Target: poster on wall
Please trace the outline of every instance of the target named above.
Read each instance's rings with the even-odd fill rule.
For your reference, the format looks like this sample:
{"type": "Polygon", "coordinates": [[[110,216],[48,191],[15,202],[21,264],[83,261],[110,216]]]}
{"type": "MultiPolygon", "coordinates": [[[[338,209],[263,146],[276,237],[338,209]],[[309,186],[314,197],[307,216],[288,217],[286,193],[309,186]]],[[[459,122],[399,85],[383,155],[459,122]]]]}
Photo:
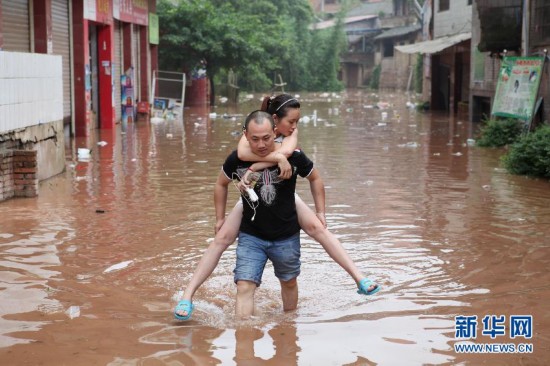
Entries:
{"type": "Polygon", "coordinates": [[[527,120],[531,119],[539,88],[544,61],[544,57],[505,57],[502,61],[497,83],[491,115],[497,116],[515,118],[523,120],[527,120]]]}
{"type": "Polygon", "coordinates": [[[112,24],[112,13],[113,13],[111,0],[84,0],[83,5],[83,18],[105,24],[112,24]]]}
{"type": "Polygon", "coordinates": [[[135,119],[135,105],[133,83],[134,78],[133,73],[133,68],[129,68],[121,77],[121,94],[122,122],[133,122],[135,119]]]}
{"type": "Polygon", "coordinates": [[[153,13],[149,13],[149,43],[152,44],[158,45],[159,43],[159,26],[158,15],[153,13]]]}
{"type": "Polygon", "coordinates": [[[120,21],[142,25],[148,25],[149,14],[148,9],[148,1],[142,0],[113,0],[113,16],[120,21]]]}

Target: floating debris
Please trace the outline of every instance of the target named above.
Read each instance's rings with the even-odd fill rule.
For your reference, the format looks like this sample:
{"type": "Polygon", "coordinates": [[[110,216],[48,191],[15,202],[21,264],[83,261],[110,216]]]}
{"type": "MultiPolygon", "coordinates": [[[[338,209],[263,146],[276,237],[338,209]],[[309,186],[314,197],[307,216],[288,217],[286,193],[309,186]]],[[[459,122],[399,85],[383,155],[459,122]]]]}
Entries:
{"type": "Polygon", "coordinates": [[[70,317],[68,318],[72,319],[76,318],[80,316],[80,307],[78,306],[70,306],[66,312],[65,313],[70,317]]]}
{"type": "Polygon", "coordinates": [[[107,273],[119,270],[125,268],[131,264],[132,262],[133,264],[133,260],[128,260],[130,261],[126,261],[118,263],[107,268],[103,273],[107,273]]]}

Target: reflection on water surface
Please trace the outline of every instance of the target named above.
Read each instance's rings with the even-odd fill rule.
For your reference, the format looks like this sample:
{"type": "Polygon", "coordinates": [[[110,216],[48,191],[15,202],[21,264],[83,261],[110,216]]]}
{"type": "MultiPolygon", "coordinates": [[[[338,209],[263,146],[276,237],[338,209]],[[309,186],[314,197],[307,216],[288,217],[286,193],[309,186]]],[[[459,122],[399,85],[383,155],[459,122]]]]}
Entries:
{"type": "MultiPolygon", "coordinates": [[[[300,126],[300,146],[319,168],[327,188],[327,216],[330,230],[335,233],[362,269],[384,286],[380,293],[368,299],[355,293],[355,286],[316,242],[303,235],[299,310],[292,314],[282,314],[278,282],[269,266],[256,298],[261,315],[243,324],[233,318],[235,287],[233,283],[234,245],[226,252],[214,274],[197,293],[193,321],[181,324],[172,320],[173,298],[188,280],[206,245],[213,239],[214,216],[212,195],[215,179],[226,156],[236,145],[244,113],[257,108],[257,100],[235,107],[217,107],[217,118],[209,118],[210,109],[187,109],[184,120],[148,124],[144,121],[129,125],[126,134],[101,130],[96,137],[71,143],[66,173],[41,183],[39,198],[2,201],[0,228],[0,357],[10,364],[111,364],[287,364],[478,364],[480,359],[498,365],[543,364],[549,357],[549,313],[545,304],[550,297],[549,255],[550,193],[549,182],[509,175],[498,166],[502,151],[469,147],[466,140],[474,136],[475,127],[459,117],[409,110],[404,96],[351,93],[326,98],[302,94],[302,115],[320,117],[300,126]],[[479,319],[487,315],[533,315],[534,337],[518,341],[534,344],[534,354],[466,355],[454,353],[455,315],[477,315],[479,319]],[[76,147],[92,147],[90,160],[76,160],[76,147]],[[392,103],[386,111],[372,107],[380,100],[392,103]],[[223,118],[224,113],[237,118],[223,118]]],[[[496,340],[479,335],[477,343],[519,343],[508,336],[496,340]]],[[[312,201],[306,180],[299,183],[297,192],[311,205],[312,201]]],[[[230,203],[237,200],[236,190],[231,191],[230,203]]]]}

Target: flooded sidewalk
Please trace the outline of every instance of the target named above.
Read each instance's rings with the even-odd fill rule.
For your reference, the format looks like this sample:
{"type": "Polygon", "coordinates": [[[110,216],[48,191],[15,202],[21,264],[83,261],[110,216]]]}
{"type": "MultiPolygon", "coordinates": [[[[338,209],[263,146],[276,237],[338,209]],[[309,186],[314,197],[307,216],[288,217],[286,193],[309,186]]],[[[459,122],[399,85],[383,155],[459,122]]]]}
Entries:
{"type": "MultiPolygon", "coordinates": [[[[326,186],[328,225],[360,268],[383,287],[379,293],[369,298],[356,294],[356,285],[316,242],[302,233],[302,272],[299,278],[299,307],[296,312],[283,314],[278,281],[268,265],[256,297],[259,316],[244,323],[234,320],[236,286],[233,282],[235,244],[225,252],[215,272],[195,294],[193,320],[177,323],[172,313],[176,300],[214,234],[213,188],[222,162],[237,144],[245,114],[260,107],[259,97],[236,107],[186,109],[184,119],[130,123],[125,131],[100,131],[89,139],[72,141],[68,149],[67,172],[41,183],[38,197],[0,202],[0,358],[5,365],[163,365],[261,365],[411,365],[432,364],[545,365],[550,358],[550,187],[549,181],[510,175],[498,164],[503,151],[472,146],[476,126],[458,116],[415,110],[405,95],[350,91],[338,95],[301,94],[300,146],[318,168],[326,186]],[[454,345],[467,343],[512,345],[491,353],[459,353],[454,345]],[[518,329],[512,318],[531,315],[532,321],[518,329]],[[78,158],[78,148],[91,149],[89,156],[78,158]],[[519,344],[532,345],[532,352],[519,350],[519,344]],[[531,326],[531,338],[524,332],[531,326]]],[[[296,190],[309,205],[313,203],[307,181],[301,179],[296,190]]],[[[228,208],[238,199],[237,189],[231,186],[228,208]]]]}

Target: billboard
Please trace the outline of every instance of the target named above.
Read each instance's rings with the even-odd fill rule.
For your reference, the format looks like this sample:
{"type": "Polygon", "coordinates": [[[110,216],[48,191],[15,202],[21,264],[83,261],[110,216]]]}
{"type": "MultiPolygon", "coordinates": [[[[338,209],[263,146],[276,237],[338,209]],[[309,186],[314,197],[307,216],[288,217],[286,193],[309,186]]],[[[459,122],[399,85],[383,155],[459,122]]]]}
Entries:
{"type": "Polygon", "coordinates": [[[501,64],[491,114],[497,116],[515,118],[523,120],[531,120],[534,107],[538,93],[544,62],[544,57],[504,57],[501,64]]]}

